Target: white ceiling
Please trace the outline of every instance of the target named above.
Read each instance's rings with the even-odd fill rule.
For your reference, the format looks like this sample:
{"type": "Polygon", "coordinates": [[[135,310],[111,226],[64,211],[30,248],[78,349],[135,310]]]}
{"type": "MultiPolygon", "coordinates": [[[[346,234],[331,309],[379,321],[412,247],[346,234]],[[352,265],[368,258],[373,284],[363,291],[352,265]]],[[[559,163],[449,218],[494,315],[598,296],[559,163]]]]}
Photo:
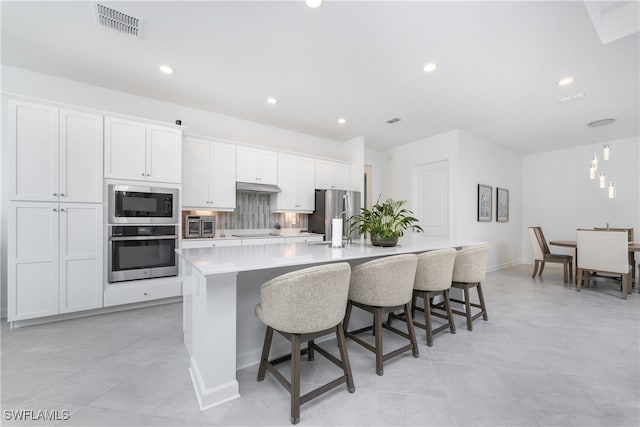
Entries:
{"type": "Polygon", "coordinates": [[[92,2],[2,2],[2,63],[9,65],[237,117],[339,141],[363,135],[368,146],[384,148],[417,140],[459,128],[524,154],[592,143],[597,139],[587,122],[612,117],[618,120],[609,130],[612,139],[639,135],[639,54],[639,32],[603,44],[583,2],[348,2],[326,1],[319,9],[308,9],[302,0],[282,2],[101,2],[143,20],[142,36],[136,39],[97,25],[92,2]],[[158,64],[169,64],[176,72],[170,76],[160,74],[158,64]],[[557,100],[582,92],[588,95],[572,102],[561,103],[557,100]],[[569,87],[559,87],[556,82],[567,75],[576,79],[569,87]],[[423,66],[432,61],[438,64],[436,72],[425,74],[423,66]],[[397,116],[403,120],[391,126],[384,121],[397,116]],[[278,98],[276,106],[265,103],[269,95],[278,98]],[[347,119],[345,126],[337,123],[339,116],[347,119]]]}

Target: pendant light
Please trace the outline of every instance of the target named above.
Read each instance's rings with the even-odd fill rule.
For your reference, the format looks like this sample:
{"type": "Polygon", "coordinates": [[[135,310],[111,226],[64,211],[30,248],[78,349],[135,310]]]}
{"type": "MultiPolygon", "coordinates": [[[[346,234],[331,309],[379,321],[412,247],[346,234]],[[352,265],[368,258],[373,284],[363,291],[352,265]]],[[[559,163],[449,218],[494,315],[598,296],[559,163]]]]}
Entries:
{"type": "MultiPolygon", "coordinates": [[[[614,123],[616,119],[610,118],[598,120],[588,123],[588,127],[597,128],[602,128],[603,156],[603,161],[608,161],[610,157],[610,146],[607,141],[607,127],[614,123]]],[[[590,180],[595,180],[596,176],[598,176],[598,181],[599,187],[603,189],[607,188],[607,177],[605,171],[603,170],[604,162],[600,166],[600,171],[598,174],[598,158],[596,154],[594,154],[590,164],[590,175],[589,173],[590,180]]],[[[608,191],[608,198],[616,198],[616,190],[614,182],[609,182],[608,191]]]]}
{"type": "Polygon", "coordinates": [[[599,180],[599,185],[602,189],[606,188],[606,176],[604,172],[604,171],[600,173],[599,180]]]}

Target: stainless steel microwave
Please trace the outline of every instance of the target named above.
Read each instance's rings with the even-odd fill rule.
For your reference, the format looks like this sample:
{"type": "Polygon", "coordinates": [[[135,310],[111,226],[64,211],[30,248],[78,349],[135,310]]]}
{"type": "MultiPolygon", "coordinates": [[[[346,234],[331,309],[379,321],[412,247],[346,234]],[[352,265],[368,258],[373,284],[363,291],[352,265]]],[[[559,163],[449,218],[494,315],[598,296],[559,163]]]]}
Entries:
{"type": "Polygon", "coordinates": [[[109,224],[178,224],[179,211],[178,206],[178,189],[166,188],[131,186],[127,185],[111,184],[109,188],[108,202],[109,224]]]}

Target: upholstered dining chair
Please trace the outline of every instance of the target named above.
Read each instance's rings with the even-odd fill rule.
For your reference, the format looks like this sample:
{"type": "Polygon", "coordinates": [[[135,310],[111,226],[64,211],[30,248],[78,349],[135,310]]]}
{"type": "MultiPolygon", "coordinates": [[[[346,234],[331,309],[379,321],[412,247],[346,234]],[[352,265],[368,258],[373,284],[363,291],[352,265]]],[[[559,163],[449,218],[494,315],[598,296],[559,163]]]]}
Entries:
{"type": "MultiPolygon", "coordinates": [[[[449,299],[449,289],[451,289],[453,269],[456,256],[456,251],[453,247],[421,253],[417,255],[417,266],[411,308],[411,314],[415,326],[426,330],[426,344],[432,347],[434,335],[448,329],[453,334],[457,333],[449,299]],[[441,325],[434,329],[432,323],[432,316],[445,319],[446,323],[441,325]],[[417,321],[415,315],[416,310],[424,313],[424,324],[417,321]],[[437,296],[442,297],[442,303],[434,304],[433,299],[437,296]],[[423,307],[418,307],[418,301],[421,297],[423,301],[423,307]]],[[[404,313],[399,314],[389,313],[387,324],[391,324],[393,319],[406,320],[404,313]]]]}
{"type": "Polygon", "coordinates": [[[485,244],[463,248],[457,251],[452,276],[452,288],[457,288],[463,290],[464,296],[464,301],[450,297],[451,302],[463,304],[465,311],[460,311],[452,308],[452,313],[466,317],[468,331],[473,330],[472,321],[482,316],[484,321],[488,321],[488,316],[481,283],[485,279],[486,273],[486,265],[489,253],[489,246],[485,244]],[[475,303],[471,302],[469,289],[475,287],[477,291],[479,303],[475,303]],[[476,314],[472,314],[472,307],[481,309],[476,314]]]}
{"type": "Polygon", "coordinates": [[[417,259],[416,254],[404,254],[381,258],[366,262],[353,268],[349,291],[349,298],[345,315],[344,326],[347,337],[376,354],[376,374],[383,376],[383,362],[407,351],[411,350],[414,357],[419,357],[419,353],[410,308],[416,271],[417,259]],[[409,344],[383,355],[382,327],[408,339],[409,344]],[[352,331],[348,331],[351,313],[353,306],[373,314],[373,325],[352,331]],[[407,334],[382,321],[384,314],[401,309],[405,311],[407,334]],[[374,345],[357,336],[358,334],[373,330],[374,335],[374,345]]]}
{"type": "Polygon", "coordinates": [[[580,291],[583,284],[588,287],[591,272],[596,272],[614,274],[620,274],[622,279],[622,284],[621,288],[622,298],[626,299],[631,290],[632,266],[629,265],[628,258],[628,236],[626,231],[577,230],[576,234],[577,248],[579,254],[577,268],[578,266],[578,283],[577,290],[580,291]]]}
{"type": "Polygon", "coordinates": [[[349,264],[344,262],[307,268],[279,276],[263,284],[260,289],[260,302],[255,309],[255,314],[267,327],[257,380],[263,382],[267,369],[291,393],[291,424],[298,424],[300,417],[300,405],[344,383],[351,394],[355,391],[346,345],[342,322],[347,304],[351,269],[349,264]],[[344,371],[342,376],[301,396],[300,391],[300,362],[301,354],[306,352],[309,360],[313,360],[315,350],[344,371]],[[272,360],[268,360],[274,330],[291,342],[291,354],[272,360]],[[331,333],[336,334],[341,360],[314,343],[314,339],[331,333]],[[276,369],[275,365],[291,359],[291,370],[290,381],[276,369]],[[301,349],[301,342],[308,342],[306,351],[301,349]]]}
{"type": "Polygon", "coordinates": [[[552,254],[547,243],[543,233],[541,227],[529,227],[528,230],[534,256],[535,263],[532,278],[535,278],[536,274],[541,276],[546,262],[563,264],[564,270],[564,283],[567,283],[568,281],[573,279],[573,258],[571,255],[557,254],[552,254]]]}

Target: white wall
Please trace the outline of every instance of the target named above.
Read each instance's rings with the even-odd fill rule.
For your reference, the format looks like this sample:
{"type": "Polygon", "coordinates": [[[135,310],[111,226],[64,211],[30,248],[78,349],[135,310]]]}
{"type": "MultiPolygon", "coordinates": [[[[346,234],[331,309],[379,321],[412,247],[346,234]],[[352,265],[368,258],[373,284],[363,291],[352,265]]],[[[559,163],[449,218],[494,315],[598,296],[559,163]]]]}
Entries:
{"type": "MultiPolygon", "coordinates": [[[[635,227],[636,242],[640,233],[640,137],[611,141],[611,155],[608,161],[602,161],[601,145],[589,145],[523,156],[523,210],[522,219],[523,227],[521,231],[523,262],[532,263],[533,256],[526,227],[533,226],[542,226],[546,240],[575,240],[575,229],[580,228],[604,227],[608,223],[613,227],[635,227]],[[600,160],[599,164],[616,183],[617,189],[617,199],[608,199],[606,189],[600,189],[597,182],[589,179],[588,166],[595,150],[600,160]]],[[[552,252],[571,254],[573,250],[551,246],[552,252]]]]}
{"type": "Polygon", "coordinates": [[[370,176],[372,192],[371,196],[372,200],[371,203],[374,204],[383,191],[384,161],[384,152],[367,147],[365,149],[365,165],[369,165],[372,169],[371,172],[372,176],[370,176]]]}
{"type": "Polygon", "coordinates": [[[349,189],[353,191],[359,191],[362,198],[365,190],[364,185],[364,180],[365,148],[365,141],[364,137],[357,137],[343,143],[343,150],[348,154],[350,162],[350,184],[349,189]]]}
{"type": "Polygon", "coordinates": [[[521,159],[520,155],[488,141],[462,131],[455,130],[429,138],[389,149],[386,153],[386,157],[383,190],[384,196],[408,201],[409,209],[414,209],[411,202],[413,192],[412,171],[415,166],[445,160],[449,160],[451,193],[450,204],[450,234],[453,239],[468,239],[488,242],[492,249],[488,262],[488,269],[495,269],[520,263],[521,195],[521,159]],[[496,186],[508,189],[510,193],[510,221],[505,223],[495,223],[495,212],[491,223],[477,222],[477,187],[479,183],[494,187],[494,198],[496,186]]]}
{"type": "Polygon", "coordinates": [[[458,221],[459,238],[476,240],[488,242],[491,248],[488,264],[489,270],[520,264],[521,235],[522,223],[521,219],[522,193],[521,155],[491,142],[465,132],[460,131],[460,160],[458,180],[458,193],[454,195],[457,199],[458,212],[454,219],[458,221]],[[492,222],[477,222],[477,184],[493,186],[492,207],[492,222]],[[496,187],[509,189],[509,222],[496,222],[496,187]]]}
{"type": "MultiPolygon", "coordinates": [[[[389,149],[383,154],[384,164],[384,171],[382,191],[383,199],[392,198],[398,200],[408,200],[407,207],[412,210],[416,208],[412,204],[412,179],[413,167],[443,160],[449,160],[452,194],[456,194],[457,182],[455,178],[458,161],[458,151],[459,131],[455,130],[425,139],[416,141],[389,149]]],[[[449,221],[453,228],[451,235],[456,239],[456,231],[454,223],[449,221]]],[[[455,212],[453,207],[450,212],[455,212]]]]}

